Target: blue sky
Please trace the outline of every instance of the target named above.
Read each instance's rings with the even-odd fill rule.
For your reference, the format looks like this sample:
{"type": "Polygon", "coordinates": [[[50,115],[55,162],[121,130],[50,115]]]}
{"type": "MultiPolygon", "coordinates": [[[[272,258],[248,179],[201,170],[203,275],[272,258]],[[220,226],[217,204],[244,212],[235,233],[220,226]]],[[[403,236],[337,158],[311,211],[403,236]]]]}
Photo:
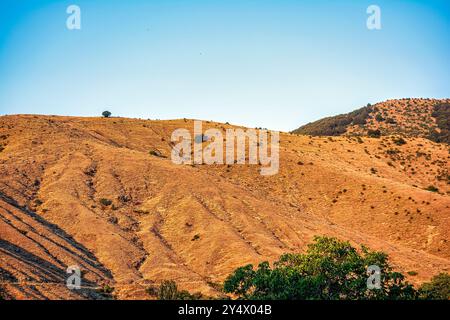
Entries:
{"type": "Polygon", "coordinates": [[[97,116],[106,109],[119,116],[159,119],[184,118],[197,118],[287,131],[322,117],[350,111],[364,105],[392,98],[413,97],[450,98],[450,1],[434,1],[362,1],[324,1],[252,0],[203,1],[77,0],[65,1],[1,0],[0,5],[0,114],[17,114],[21,113],[97,116]],[[76,3],[81,9],[81,30],[67,30],[66,25],[66,7],[76,3]],[[376,3],[381,9],[382,30],[366,29],[367,7],[376,3]]]}

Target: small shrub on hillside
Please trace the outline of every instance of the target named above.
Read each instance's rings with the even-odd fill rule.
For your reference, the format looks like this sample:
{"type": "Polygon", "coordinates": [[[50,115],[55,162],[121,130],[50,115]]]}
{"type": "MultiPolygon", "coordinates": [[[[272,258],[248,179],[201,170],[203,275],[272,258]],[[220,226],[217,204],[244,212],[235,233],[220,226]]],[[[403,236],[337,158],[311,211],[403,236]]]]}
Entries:
{"type": "Polygon", "coordinates": [[[397,137],[399,138],[394,138],[393,141],[395,144],[399,146],[404,145],[407,143],[402,137],[397,137]]]}
{"type": "Polygon", "coordinates": [[[200,235],[199,234],[195,234],[193,238],[192,237],[191,241],[195,241],[200,239],[200,235]]]}
{"type": "Polygon", "coordinates": [[[158,150],[152,150],[148,152],[150,153],[149,154],[153,156],[164,158],[166,157],[158,150]]]}
{"type": "Polygon", "coordinates": [[[107,284],[104,285],[97,289],[97,292],[102,295],[102,296],[106,298],[111,299],[113,298],[113,294],[114,288],[110,286],[107,284]]]}
{"type": "Polygon", "coordinates": [[[112,201],[108,199],[104,198],[101,198],[99,202],[104,206],[110,206],[112,203],[112,201]]]}
{"type": "Polygon", "coordinates": [[[432,192],[439,192],[439,189],[436,187],[432,185],[428,186],[425,190],[432,192]]]}
{"type": "Polygon", "coordinates": [[[0,284],[0,301],[2,300],[6,300],[6,296],[7,296],[5,289],[4,289],[2,284],[0,284]]]}
{"type": "Polygon", "coordinates": [[[172,281],[166,280],[164,281],[163,281],[159,289],[158,294],[158,299],[161,300],[177,300],[178,294],[178,290],[175,281],[172,281]]]}
{"type": "Polygon", "coordinates": [[[396,120],[392,118],[387,118],[386,121],[387,124],[394,124],[392,125],[397,124],[396,120]]]}
{"type": "Polygon", "coordinates": [[[368,136],[374,138],[380,138],[381,136],[381,131],[378,129],[374,130],[370,129],[368,131],[368,136]]]}
{"type": "MultiPolygon", "coordinates": [[[[196,293],[192,295],[187,291],[185,290],[179,291],[176,282],[172,280],[164,280],[161,284],[158,290],[158,299],[161,300],[198,300],[202,298],[202,296],[200,293],[196,293]]],[[[147,292],[149,292],[148,289],[147,292]]]]}
{"type": "Polygon", "coordinates": [[[385,120],[381,114],[379,112],[375,117],[376,121],[381,122],[383,122],[385,120]]]}

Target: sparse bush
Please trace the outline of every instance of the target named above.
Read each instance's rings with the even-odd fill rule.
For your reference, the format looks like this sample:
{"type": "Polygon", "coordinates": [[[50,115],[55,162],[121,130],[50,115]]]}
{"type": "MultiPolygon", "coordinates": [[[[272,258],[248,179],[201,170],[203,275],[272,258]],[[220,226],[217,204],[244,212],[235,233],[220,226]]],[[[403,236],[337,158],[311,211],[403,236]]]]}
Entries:
{"type": "Polygon", "coordinates": [[[401,152],[399,151],[401,150],[395,149],[390,149],[385,152],[389,155],[395,155],[401,152]]]}
{"type": "Polygon", "coordinates": [[[191,241],[195,241],[200,239],[200,235],[199,234],[195,234],[193,238],[192,237],[191,241]]]}
{"type": "Polygon", "coordinates": [[[118,222],[118,218],[116,217],[110,217],[108,218],[108,222],[109,222],[113,224],[117,224],[118,222]]]}
{"type": "Polygon", "coordinates": [[[108,199],[104,198],[101,198],[99,202],[104,206],[110,206],[112,203],[112,201],[108,199]]]}
{"type": "MultiPolygon", "coordinates": [[[[202,298],[202,296],[200,293],[196,293],[192,295],[187,291],[186,290],[178,291],[178,288],[176,282],[172,280],[164,280],[161,284],[158,291],[158,299],[161,300],[198,300],[202,298]]],[[[149,289],[147,289],[147,292],[149,292],[149,289]]]]}
{"type": "Polygon", "coordinates": [[[428,186],[425,190],[432,192],[439,192],[439,189],[436,187],[432,185],[428,186]]]}
{"type": "Polygon", "coordinates": [[[392,118],[387,118],[386,121],[387,124],[394,124],[392,125],[397,124],[396,120],[392,118]]]}
{"type": "Polygon", "coordinates": [[[115,289],[107,284],[104,285],[97,289],[98,294],[99,293],[103,296],[107,298],[113,298],[113,296],[112,294],[114,290],[115,289]]]}
{"type": "Polygon", "coordinates": [[[376,113],[375,120],[379,122],[383,122],[385,120],[381,114],[379,112],[377,115],[376,113]]]}
{"type": "Polygon", "coordinates": [[[7,299],[6,298],[6,294],[2,284],[0,284],[0,301],[3,300],[7,299]]]}
{"type": "Polygon", "coordinates": [[[152,285],[152,286],[147,287],[145,291],[147,291],[145,292],[151,296],[157,297],[159,293],[159,288],[157,287],[152,285]]]}
{"type": "Polygon", "coordinates": [[[175,281],[164,280],[160,286],[158,293],[158,299],[161,300],[177,300],[178,294],[178,290],[175,281]]]}
{"type": "Polygon", "coordinates": [[[376,138],[380,138],[381,136],[381,131],[378,129],[375,130],[369,129],[367,134],[368,134],[369,137],[376,138]]]}
{"type": "Polygon", "coordinates": [[[153,150],[149,151],[149,153],[150,155],[162,158],[167,158],[158,150],[153,150]]]}
{"type": "Polygon", "coordinates": [[[402,137],[397,137],[399,138],[393,138],[393,142],[397,145],[399,146],[404,145],[407,143],[402,137]]]}

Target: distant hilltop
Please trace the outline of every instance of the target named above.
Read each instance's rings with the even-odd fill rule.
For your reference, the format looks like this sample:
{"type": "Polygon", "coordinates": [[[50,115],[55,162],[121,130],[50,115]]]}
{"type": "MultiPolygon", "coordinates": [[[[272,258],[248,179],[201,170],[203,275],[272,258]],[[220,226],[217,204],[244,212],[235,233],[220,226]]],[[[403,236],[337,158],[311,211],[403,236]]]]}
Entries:
{"type": "Polygon", "coordinates": [[[406,98],[404,99],[389,100],[372,105],[370,103],[366,106],[349,113],[321,119],[317,121],[309,123],[293,131],[291,133],[315,136],[325,136],[356,135],[378,137],[382,135],[389,135],[398,134],[410,137],[418,137],[427,138],[435,142],[444,143],[450,143],[450,99],[434,99],[412,98],[406,98]]]}

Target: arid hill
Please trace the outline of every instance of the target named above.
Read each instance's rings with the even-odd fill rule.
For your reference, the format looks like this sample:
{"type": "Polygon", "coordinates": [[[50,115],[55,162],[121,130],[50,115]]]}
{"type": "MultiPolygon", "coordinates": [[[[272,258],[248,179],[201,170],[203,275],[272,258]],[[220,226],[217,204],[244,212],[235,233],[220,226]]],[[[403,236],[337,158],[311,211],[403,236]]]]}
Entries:
{"type": "MultiPolygon", "coordinates": [[[[217,285],[238,266],[267,260],[273,261],[285,252],[302,252],[315,235],[328,235],[387,252],[398,269],[406,274],[411,282],[418,284],[438,273],[450,271],[450,229],[449,146],[420,137],[407,137],[383,136],[376,138],[342,136],[332,137],[312,137],[280,133],[280,173],[272,176],[260,176],[258,165],[175,165],[170,158],[172,132],[178,128],[193,129],[193,120],[158,121],[118,118],[87,118],[23,115],[0,117],[0,283],[8,297],[22,299],[57,299],[102,298],[114,287],[113,295],[120,299],[151,298],[144,289],[165,279],[174,279],[182,289],[218,296],[217,285]],[[67,266],[78,265],[83,273],[82,291],[68,290],[65,285],[67,266]]],[[[229,128],[228,124],[204,122],[204,127],[229,128]]]]}
{"type": "Polygon", "coordinates": [[[450,99],[444,99],[440,100],[432,99],[401,99],[399,100],[390,100],[361,108],[350,113],[326,118],[305,125],[293,131],[293,133],[317,136],[355,135],[370,136],[389,135],[398,134],[410,137],[417,137],[428,138],[435,142],[441,142],[450,143],[450,99]]]}

